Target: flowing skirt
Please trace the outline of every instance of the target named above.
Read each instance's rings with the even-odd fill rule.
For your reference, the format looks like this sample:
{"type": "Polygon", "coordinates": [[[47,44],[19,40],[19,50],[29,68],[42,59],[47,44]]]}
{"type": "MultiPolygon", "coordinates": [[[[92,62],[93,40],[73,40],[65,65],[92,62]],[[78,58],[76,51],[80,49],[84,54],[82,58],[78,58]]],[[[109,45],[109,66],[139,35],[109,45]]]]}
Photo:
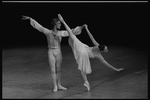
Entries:
{"type": "Polygon", "coordinates": [[[76,36],[72,37],[74,38],[69,38],[69,43],[72,48],[76,61],[78,65],[78,69],[83,71],[87,74],[90,74],[92,72],[91,67],[89,56],[90,58],[94,58],[92,51],[92,47],[87,46],[87,45],[82,43],[82,42],[78,40],[76,36]]]}

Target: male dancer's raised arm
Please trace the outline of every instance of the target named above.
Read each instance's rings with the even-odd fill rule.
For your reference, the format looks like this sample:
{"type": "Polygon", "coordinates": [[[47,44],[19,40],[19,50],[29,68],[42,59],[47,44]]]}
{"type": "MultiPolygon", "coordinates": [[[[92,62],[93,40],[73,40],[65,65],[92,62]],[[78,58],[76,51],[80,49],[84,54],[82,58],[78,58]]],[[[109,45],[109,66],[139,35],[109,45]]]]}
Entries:
{"type": "MultiPolygon", "coordinates": [[[[31,26],[41,32],[45,34],[50,32],[51,30],[48,29],[39,24],[39,23],[32,18],[28,16],[22,16],[23,18],[21,19],[25,20],[29,19],[30,21],[31,26]]],[[[80,26],[76,26],[78,27],[72,29],[71,30],[74,35],[78,35],[81,34],[82,28],[83,30],[84,25],[80,26]]],[[[63,37],[67,37],[69,34],[68,35],[68,31],[65,30],[61,30],[59,34],[59,35],[63,37]]]]}
{"type": "Polygon", "coordinates": [[[36,21],[32,18],[27,16],[22,16],[23,18],[21,19],[25,20],[29,19],[30,21],[30,25],[31,23],[32,27],[45,34],[49,32],[50,30],[46,28],[41,25],[36,21]]]}

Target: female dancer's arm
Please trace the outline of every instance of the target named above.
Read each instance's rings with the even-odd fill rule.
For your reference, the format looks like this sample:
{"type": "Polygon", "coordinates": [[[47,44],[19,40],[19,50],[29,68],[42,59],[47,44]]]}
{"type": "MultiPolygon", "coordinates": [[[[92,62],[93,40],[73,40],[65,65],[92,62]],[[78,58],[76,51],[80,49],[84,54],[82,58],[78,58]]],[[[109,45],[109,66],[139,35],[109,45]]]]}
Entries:
{"type": "Polygon", "coordinates": [[[89,36],[95,46],[99,46],[99,45],[94,38],[90,32],[87,26],[88,25],[85,25],[85,29],[86,29],[89,36]]]}
{"type": "Polygon", "coordinates": [[[116,71],[120,71],[124,69],[122,68],[120,68],[118,69],[109,64],[103,57],[101,54],[98,54],[94,56],[97,57],[103,64],[112,69],[116,71]]]}

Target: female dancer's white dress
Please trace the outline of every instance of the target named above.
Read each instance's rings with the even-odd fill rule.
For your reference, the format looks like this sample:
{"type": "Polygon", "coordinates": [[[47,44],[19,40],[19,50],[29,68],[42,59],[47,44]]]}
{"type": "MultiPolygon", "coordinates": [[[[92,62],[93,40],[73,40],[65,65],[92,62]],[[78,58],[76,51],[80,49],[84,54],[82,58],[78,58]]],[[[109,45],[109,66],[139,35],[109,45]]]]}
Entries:
{"type": "Polygon", "coordinates": [[[78,69],[83,71],[87,74],[90,74],[92,72],[91,67],[91,66],[90,62],[89,57],[92,58],[94,58],[94,56],[92,52],[92,47],[90,47],[83,43],[73,34],[74,35],[69,36],[69,44],[72,48],[73,53],[74,53],[75,58],[78,65],[78,69]]]}

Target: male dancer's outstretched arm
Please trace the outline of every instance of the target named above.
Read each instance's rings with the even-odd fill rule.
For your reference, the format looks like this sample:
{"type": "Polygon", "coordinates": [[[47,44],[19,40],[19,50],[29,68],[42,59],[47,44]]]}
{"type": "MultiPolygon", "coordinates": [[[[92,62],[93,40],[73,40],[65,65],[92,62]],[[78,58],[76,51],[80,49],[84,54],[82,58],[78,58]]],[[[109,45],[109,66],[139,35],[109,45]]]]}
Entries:
{"type": "MultiPolygon", "coordinates": [[[[39,24],[39,23],[32,18],[28,16],[21,16],[23,17],[22,20],[28,20],[29,18],[31,26],[41,32],[45,34],[50,32],[51,30],[48,29],[39,24]]],[[[75,28],[71,29],[71,30],[74,35],[78,35],[81,34],[82,28],[85,26],[83,25],[81,26],[79,26],[75,28]]],[[[58,34],[63,37],[67,37],[69,35],[68,32],[69,31],[63,30],[58,34]]]]}
{"type": "Polygon", "coordinates": [[[46,32],[47,34],[50,30],[46,28],[41,25],[36,21],[32,18],[27,16],[22,16],[23,18],[21,19],[25,20],[29,19],[30,21],[31,26],[41,32],[46,34],[46,32]]]}

